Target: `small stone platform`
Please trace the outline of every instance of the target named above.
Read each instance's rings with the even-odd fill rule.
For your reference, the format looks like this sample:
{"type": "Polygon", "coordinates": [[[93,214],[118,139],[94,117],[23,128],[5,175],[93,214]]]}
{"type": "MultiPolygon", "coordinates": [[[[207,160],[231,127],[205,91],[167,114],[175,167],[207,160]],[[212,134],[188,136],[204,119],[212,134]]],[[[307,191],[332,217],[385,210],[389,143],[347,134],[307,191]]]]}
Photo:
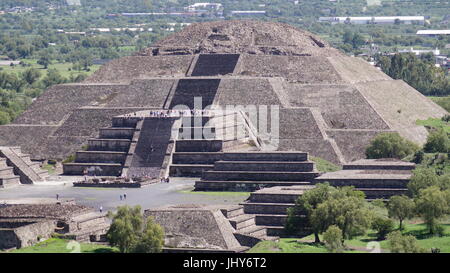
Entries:
{"type": "Polygon", "coordinates": [[[398,160],[386,159],[363,159],[344,165],[343,170],[335,172],[327,173],[323,174],[315,179],[314,183],[322,183],[327,182],[334,186],[353,186],[358,190],[363,191],[366,195],[366,199],[387,199],[394,195],[408,194],[407,185],[410,181],[415,164],[398,160]]]}
{"type": "Polygon", "coordinates": [[[13,199],[0,200],[0,249],[7,249],[27,247],[46,239],[50,238],[55,232],[69,238],[82,242],[97,241],[102,240],[110,225],[110,223],[105,214],[99,213],[88,207],[76,204],[72,199],[55,199],[40,198],[36,199],[25,199],[11,200],[13,199]]]}

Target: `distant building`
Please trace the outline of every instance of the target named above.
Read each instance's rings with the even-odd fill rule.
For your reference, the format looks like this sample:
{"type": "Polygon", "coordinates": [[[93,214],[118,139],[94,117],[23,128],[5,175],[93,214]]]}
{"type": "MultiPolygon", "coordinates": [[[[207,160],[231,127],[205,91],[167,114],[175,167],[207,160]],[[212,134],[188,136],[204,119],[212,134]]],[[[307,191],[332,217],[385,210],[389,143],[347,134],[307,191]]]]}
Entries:
{"type": "Polygon", "coordinates": [[[263,11],[254,10],[250,11],[231,11],[231,14],[234,15],[265,15],[266,13],[266,11],[263,11]]]}
{"type": "Polygon", "coordinates": [[[418,30],[416,34],[418,35],[430,37],[435,37],[445,35],[450,35],[450,30],[418,30]]]}
{"type": "MultiPolygon", "coordinates": [[[[129,17],[144,16],[194,16],[199,14],[195,12],[171,12],[169,13],[165,12],[162,12],[158,13],[123,13],[120,15],[129,17]]],[[[117,16],[119,16],[115,14],[109,14],[108,17],[117,16]]]]}
{"type": "Polygon", "coordinates": [[[333,24],[341,24],[345,23],[350,24],[396,24],[394,23],[410,24],[414,23],[423,24],[425,23],[425,16],[383,16],[381,17],[320,17],[318,22],[329,22],[333,24]]]}
{"type": "Polygon", "coordinates": [[[185,8],[186,11],[190,11],[190,12],[194,11],[205,10],[213,10],[218,11],[222,9],[223,9],[223,5],[220,3],[196,3],[194,4],[189,6],[185,8]]]}
{"type": "Polygon", "coordinates": [[[435,56],[439,56],[440,54],[440,50],[437,48],[433,50],[432,49],[424,50],[415,50],[415,49],[411,47],[412,48],[408,49],[399,50],[399,53],[412,53],[418,56],[424,54],[432,53],[435,56]]]}
{"type": "Polygon", "coordinates": [[[79,0],[66,0],[67,5],[70,6],[81,6],[81,1],[79,0]]]}

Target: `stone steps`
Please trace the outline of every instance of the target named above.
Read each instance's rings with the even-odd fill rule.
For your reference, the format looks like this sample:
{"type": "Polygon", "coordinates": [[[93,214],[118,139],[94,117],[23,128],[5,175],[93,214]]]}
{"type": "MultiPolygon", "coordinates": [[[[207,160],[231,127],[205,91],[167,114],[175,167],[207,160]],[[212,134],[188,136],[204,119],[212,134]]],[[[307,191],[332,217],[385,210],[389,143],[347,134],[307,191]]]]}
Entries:
{"type": "Polygon", "coordinates": [[[414,163],[398,161],[398,162],[395,161],[390,164],[383,164],[377,161],[363,160],[363,163],[358,163],[358,161],[351,163],[350,163],[343,165],[343,170],[413,170],[415,169],[415,165],[414,163]]]}
{"type": "Polygon", "coordinates": [[[78,163],[116,163],[123,164],[125,161],[128,154],[127,152],[102,151],[79,151],[77,152],[76,153],[76,158],[75,162],[78,163]]]}
{"type": "Polygon", "coordinates": [[[242,214],[228,219],[230,223],[236,230],[240,230],[249,226],[255,225],[255,217],[252,215],[246,214],[242,214]]]}
{"type": "Polygon", "coordinates": [[[111,127],[109,128],[101,128],[99,132],[99,138],[104,139],[132,139],[134,133],[136,129],[131,127],[111,127]]]}
{"type": "Polygon", "coordinates": [[[285,214],[256,214],[254,215],[255,219],[255,223],[256,225],[269,226],[275,226],[275,227],[279,226],[284,227],[285,224],[288,216],[285,214]]]}
{"type": "Polygon", "coordinates": [[[267,236],[267,231],[265,226],[260,226],[252,225],[238,230],[236,231],[243,234],[250,235],[256,237],[262,237],[267,236]]]}
{"type": "Polygon", "coordinates": [[[209,181],[265,181],[269,180],[274,181],[311,181],[319,175],[317,172],[288,172],[266,171],[205,171],[202,176],[202,180],[209,181]]]}
{"type": "Polygon", "coordinates": [[[189,164],[195,164],[212,165],[217,161],[221,159],[223,154],[222,152],[176,152],[172,154],[172,163],[175,164],[182,164],[180,165],[189,164]]]}
{"type": "Polygon", "coordinates": [[[366,194],[366,199],[386,199],[386,200],[393,196],[398,195],[407,195],[409,191],[407,188],[356,188],[356,190],[362,191],[366,194]]]}
{"type": "Polygon", "coordinates": [[[18,176],[12,175],[14,176],[8,176],[0,177],[0,188],[8,188],[16,186],[21,184],[20,181],[20,177],[18,176]]]}
{"type": "MultiPolygon", "coordinates": [[[[20,178],[21,183],[26,184],[31,184],[45,180],[46,177],[48,177],[48,172],[40,168],[40,163],[31,161],[30,156],[22,153],[20,147],[2,147],[0,150],[0,154],[6,161],[6,165],[11,165],[4,169],[5,172],[10,173],[7,169],[10,167],[14,168],[12,174],[17,174],[20,178]]],[[[5,164],[5,162],[2,163],[5,164]]]]}
{"type": "Polygon", "coordinates": [[[12,167],[0,167],[0,177],[2,177],[10,175],[14,175],[14,168],[12,167]]]}
{"type": "Polygon", "coordinates": [[[221,181],[201,180],[195,182],[195,189],[198,191],[254,191],[262,188],[278,186],[295,186],[310,185],[310,182],[302,181],[221,181]]]}
{"type": "Polygon", "coordinates": [[[294,206],[296,204],[290,203],[256,203],[250,202],[252,203],[243,203],[244,211],[247,214],[269,214],[274,215],[272,214],[281,215],[287,215],[287,209],[294,206]]]}
{"type": "Polygon", "coordinates": [[[127,152],[129,149],[130,145],[132,141],[128,139],[102,139],[98,138],[100,139],[89,139],[88,142],[88,150],[91,151],[114,151],[127,152]]]}
{"type": "Polygon", "coordinates": [[[214,165],[214,170],[217,171],[272,171],[301,172],[310,172],[314,171],[314,162],[307,161],[299,162],[287,162],[261,161],[217,161],[214,165]]]}
{"type": "Polygon", "coordinates": [[[278,194],[264,193],[254,192],[250,195],[249,200],[250,202],[263,203],[295,203],[299,196],[298,194],[278,194]]]}
{"type": "Polygon", "coordinates": [[[357,177],[351,178],[322,178],[320,177],[315,179],[314,183],[323,183],[327,182],[334,186],[354,186],[359,189],[370,188],[401,188],[405,189],[411,178],[388,178],[390,177],[384,178],[361,178],[357,177]]]}
{"type": "Polygon", "coordinates": [[[222,149],[222,141],[220,140],[177,140],[175,143],[175,152],[220,152],[222,149]]]}
{"type": "Polygon", "coordinates": [[[169,172],[170,176],[179,177],[201,177],[201,176],[204,171],[208,171],[213,169],[215,165],[207,164],[171,164],[169,168],[169,172]]]}
{"type": "Polygon", "coordinates": [[[5,167],[9,167],[7,164],[7,162],[5,158],[0,157],[0,168],[5,167]]]}
{"type": "Polygon", "coordinates": [[[221,210],[225,217],[227,218],[231,218],[239,216],[244,214],[243,206],[238,206],[238,205],[227,209],[223,209],[221,210]]]}
{"type": "Polygon", "coordinates": [[[291,162],[308,161],[308,153],[298,152],[262,152],[256,151],[254,152],[231,152],[223,153],[222,160],[225,161],[251,161],[251,162],[255,161],[276,162],[291,162]]]}

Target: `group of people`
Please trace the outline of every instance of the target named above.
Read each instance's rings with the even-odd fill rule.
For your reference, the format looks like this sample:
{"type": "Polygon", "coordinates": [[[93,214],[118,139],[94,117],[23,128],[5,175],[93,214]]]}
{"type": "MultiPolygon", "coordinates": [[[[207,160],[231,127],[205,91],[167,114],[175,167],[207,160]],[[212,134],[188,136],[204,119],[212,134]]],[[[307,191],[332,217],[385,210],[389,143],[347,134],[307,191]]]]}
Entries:
{"type": "Polygon", "coordinates": [[[170,182],[169,177],[164,177],[166,178],[162,177],[160,179],[161,184],[162,183],[169,183],[170,182]]]}
{"type": "Polygon", "coordinates": [[[172,117],[193,116],[208,116],[211,112],[207,110],[189,109],[191,110],[163,110],[155,111],[151,110],[150,113],[150,117],[154,117],[163,118],[172,117]]]}
{"type": "MultiPolygon", "coordinates": [[[[164,118],[174,117],[193,116],[209,116],[212,112],[208,110],[189,109],[191,110],[173,110],[169,109],[171,110],[150,110],[149,112],[149,116],[151,117],[164,118]]],[[[136,111],[135,113],[127,114],[124,115],[125,118],[136,118],[138,117],[136,111]]],[[[139,119],[143,119],[143,117],[139,117],[139,119]]]]}
{"type": "Polygon", "coordinates": [[[125,193],[122,195],[120,195],[120,201],[125,200],[126,200],[127,196],[127,194],[125,193]]]}

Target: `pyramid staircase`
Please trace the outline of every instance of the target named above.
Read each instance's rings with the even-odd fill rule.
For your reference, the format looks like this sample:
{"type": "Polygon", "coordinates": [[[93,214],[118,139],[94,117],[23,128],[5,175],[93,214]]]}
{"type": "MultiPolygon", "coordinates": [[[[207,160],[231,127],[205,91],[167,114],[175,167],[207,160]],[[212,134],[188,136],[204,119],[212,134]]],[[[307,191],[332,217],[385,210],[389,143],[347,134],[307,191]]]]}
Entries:
{"type": "Polygon", "coordinates": [[[126,118],[114,117],[112,126],[107,128],[101,128],[99,134],[98,138],[88,140],[88,145],[87,149],[76,153],[74,162],[63,164],[64,175],[83,175],[86,169],[90,175],[105,176],[120,176],[127,160],[132,154],[131,149],[136,146],[139,133],[143,122],[140,118],[134,117],[126,118]]]}
{"type": "Polygon", "coordinates": [[[221,159],[225,150],[236,149],[248,142],[248,135],[242,121],[236,113],[231,113],[227,114],[217,114],[213,116],[196,116],[182,117],[178,135],[175,142],[175,148],[173,152],[169,169],[170,176],[187,177],[201,177],[202,173],[206,171],[213,170],[215,162],[221,159]]]}
{"type": "Polygon", "coordinates": [[[20,183],[20,176],[15,175],[14,172],[14,168],[7,165],[7,161],[6,158],[0,158],[0,188],[7,188],[21,184],[20,183]]]}
{"type": "MultiPolygon", "coordinates": [[[[287,218],[287,209],[293,207],[297,199],[303,192],[312,188],[311,184],[306,186],[284,187],[278,187],[252,192],[247,201],[242,203],[237,206],[222,210],[222,212],[236,231],[235,236],[241,244],[241,245],[251,247],[263,240],[275,240],[279,238],[288,236],[285,232],[285,225],[287,218]]],[[[305,236],[311,233],[306,227],[294,236],[305,236]]],[[[299,224],[303,223],[299,220],[299,224]]]]}
{"type": "Polygon", "coordinates": [[[0,187],[10,187],[15,185],[24,184],[32,184],[40,182],[45,180],[49,176],[47,171],[43,170],[40,166],[40,162],[34,162],[30,160],[30,155],[22,153],[21,148],[19,147],[0,147],[0,187]]]}
{"type": "Polygon", "coordinates": [[[286,186],[309,185],[319,174],[315,168],[315,163],[309,160],[307,153],[299,152],[233,152],[229,153],[223,153],[220,159],[214,163],[213,169],[203,172],[201,179],[195,183],[195,189],[199,191],[254,191],[265,187],[286,186]]]}

